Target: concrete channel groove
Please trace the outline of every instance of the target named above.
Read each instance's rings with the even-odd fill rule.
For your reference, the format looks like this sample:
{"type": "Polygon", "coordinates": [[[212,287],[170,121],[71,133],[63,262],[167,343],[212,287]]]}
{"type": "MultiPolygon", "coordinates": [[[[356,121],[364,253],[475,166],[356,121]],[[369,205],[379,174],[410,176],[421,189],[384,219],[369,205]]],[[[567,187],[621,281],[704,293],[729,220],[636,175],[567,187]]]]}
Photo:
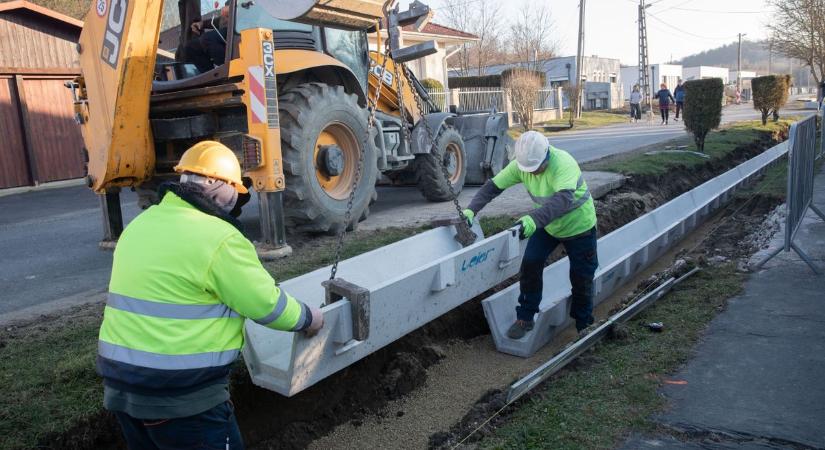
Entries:
{"type": "MultiPolygon", "coordinates": [[[[518,273],[519,260],[527,241],[519,241],[515,227],[484,239],[477,223],[473,229],[480,238],[465,249],[453,238],[455,231],[452,226],[434,229],[341,262],[340,278],[368,290],[369,324],[363,340],[355,339],[353,304],[346,298],[322,307],[327,326],[314,338],[269,329],[250,321],[246,321],[244,358],[254,384],[287,396],[292,396],[393,342],[518,273]]],[[[728,201],[734,192],[787,152],[787,144],[783,143],[678,197],[599,240],[599,259],[601,263],[594,283],[597,304],[654,261],[728,201]]],[[[497,350],[526,358],[548,343],[568,323],[569,299],[568,260],[564,258],[544,269],[545,291],[534,331],[518,342],[505,337],[506,330],[513,321],[518,294],[518,283],[514,284],[481,301],[497,350]]],[[[282,287],[297,297],[321,305],[326,295],[321,283],[328,278],[329,268],[325,267],[281,283],[282,287]]]]}
{"type": "MultiPolygon", "coordinates": [[[[728,201],[737,189],[749,184],[751,180],[788,152],[788,143],[784,142],[769,149],[757,156],[677,197],[654,210],[599,239],[598,247],[600,264],[594,283],[594,303],[599,304],[629,280],[656,260],[728,201]]],[[[520,340],[509,339],[505,332],[515,319],[515,309],[519,293],[519,283],[514,284],[484,299],[482,303],[497,349],[505,353],[528,358],[546,344],[561,330],[568,326],[571,320],[568,316],[570,304],[569,260],[564,258],[545,268],[543,298],[533,331],[520,340]]]]}
{"type": "MultiPolygon", "coordinates": [[[[347,298],[323,307],[325,326],[317,336],[308,339],[300,334],[281,332],[261,326],[252,321],[246,321],[244,358],[254,383],[287,396],[291,396],[361,359],[448,312],[516,274],[525,241],[519,241],[516,229],[510,229],[484,239],[479,224],[474,224],[474,230],[479,237],[476,243],[464,248],[454,238],[454,227],[440,227],[343,261],[339,265],[340,278],[369,290],[369,329],[365,340],[354,339],[352,306],[347,298]]],[[[319,307],[326,294],[321,283],[329,277],[329,266],[281,283],[284,289],[299,298],[317,302],[319,307]]]]}

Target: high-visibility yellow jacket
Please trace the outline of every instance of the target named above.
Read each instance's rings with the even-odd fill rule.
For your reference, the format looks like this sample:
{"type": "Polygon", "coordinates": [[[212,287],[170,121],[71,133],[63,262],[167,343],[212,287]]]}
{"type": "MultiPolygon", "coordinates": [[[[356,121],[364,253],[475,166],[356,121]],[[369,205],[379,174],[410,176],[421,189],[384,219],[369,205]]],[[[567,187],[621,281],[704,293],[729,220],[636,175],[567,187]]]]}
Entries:
{"type": "Polygon", "coordinates": [[[529,213],[538,228],[544,228],[547,233],[554,237],[562,239],[576,236],[592,229],[597,221],[593,199],[576,161],[570,154],[562,150],[549,145],[548,154],[548,164],[546,170],[539,174],[528,173],[519,169],[516,161],[512,161],[494,177],[486,182],[476,194],[468,207],[476,214],[488,203],[506,189],[519,183],[523,183],[536,208],[529,213]]]}
{"type": "Polygon", "coordinates": [[[121,236],[115,251],[108,297],[100,330],[97,367],[107,387],[147,395],[171,395],[191,392],[216,383],[225,383],[231,365],[236,359],[243,344],[243,323],[245,317],[276,330],[296,331],[306,328],[312,320],[308,308],[281,290],[259,261],[252,243],[234,226],[224,219],[203,212],[172,192],[167,192],[160,204],[149,208],[130,223],[121,236]]]}

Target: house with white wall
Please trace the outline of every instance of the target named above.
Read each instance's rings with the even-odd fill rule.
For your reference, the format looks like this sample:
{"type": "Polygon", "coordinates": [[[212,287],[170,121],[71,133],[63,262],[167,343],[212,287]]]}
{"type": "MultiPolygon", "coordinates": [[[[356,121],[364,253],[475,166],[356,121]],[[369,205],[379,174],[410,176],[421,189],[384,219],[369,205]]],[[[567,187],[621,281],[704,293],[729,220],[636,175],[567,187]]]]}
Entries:
{"type": "MultiPolygon", "coordinates": [[[[673,90],[680,79],[683,79],[683,66],[676,64],[653,64],[649,66],[650,73],[651,97],[659,88],[661,83],[665,83],[669,89],[673,90]]],[[[635,85],[639,84],[639,70],[638,66],[621,67],[622,91],[625,100],[629,100],[630,95],[635,85]]]]}
{"type": "Polygon", "coordinates": [[[723,84],[726,85],[730,82],[729,73],[729,69],[724,67],[706,66],[696,66],[694,67],[687,67],[683,69],[683,78],[685,81],[714,78],[719,78],[723,80],[723,84]]]}
{"type": "MultiPolygon", "coordinates": [[[[418,23],[403,27],[400,42],[401,47],[406,47],[429,41],[434,41],[437,51],[436,53],[407,63],[407,65],[419,80],[430,78],[440,81],[444,87],[448,87],[448,72],[447,59],[461,49],[461,46],[478,41],[478,37],[469,33],[432,22],[427,19],[418,23]]],[[[375,51],[377,44],[377,33],[369,33],[368,37],[370,49],[375,51]]],[[[381,42],[382,48],[387,37],[386,30],[381,30],[381,42]]]]}

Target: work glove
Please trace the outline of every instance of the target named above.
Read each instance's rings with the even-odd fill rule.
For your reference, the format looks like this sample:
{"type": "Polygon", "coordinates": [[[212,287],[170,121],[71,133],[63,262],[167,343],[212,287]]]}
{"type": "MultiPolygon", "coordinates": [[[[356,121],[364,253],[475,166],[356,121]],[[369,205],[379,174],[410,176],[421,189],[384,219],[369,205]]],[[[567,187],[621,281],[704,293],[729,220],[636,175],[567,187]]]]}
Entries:
{"type": "Polygon", "coordinates": [[[531,216],[527,215],[520,218],[516,223],[516,225],[520,226],[520,239],[526,239],[531,237],[535,232],[537,227],[534,220],[531,216]]]}
{"type": "Polygon", "coordinates": [[[475,213],[470,209],[464,209],[462,212],[466,219],[469,227],[472,227],[474,219],[475,213]]]}
{"type": "Polygon", "coordinates": [[[305,337],[310,337],[315,336],[318,332],[324,325],[324,317],[322,311],[318,308],[309,306],[312,319],[309,327],[304,330],[305,337]]]}

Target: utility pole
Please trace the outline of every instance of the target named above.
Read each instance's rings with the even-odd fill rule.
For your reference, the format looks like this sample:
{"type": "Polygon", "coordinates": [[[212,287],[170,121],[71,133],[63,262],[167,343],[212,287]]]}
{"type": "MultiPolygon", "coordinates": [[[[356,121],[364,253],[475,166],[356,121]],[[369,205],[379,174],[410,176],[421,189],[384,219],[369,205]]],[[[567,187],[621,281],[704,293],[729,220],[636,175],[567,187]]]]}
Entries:
{"type": "Polygon", "coordinates": [[[638,80],[640,87],[640,92],[642,96],[640,107],[643,110],[646,103],[650,108],[650,81],[648,67],[649,66],[648,55],[645,9],[651,5],[645,5],[645,0],[640,0],[638,11],[638,47],[639,53],[638,80]]]}
{"type": "Polygon", "coordinates": [[[576,67],[576,77],[577,101],[575,107],[575,117],[580,119],[582,111],[582,99],[584,88],[582,81],[582,70],[584,51],[584,40],[585,0],[580,0],[580,6],[579,29],[577,54],[576,67]]]}
{"type": "Polygon", "coordinates": [[[769,51],[768,70],[768,75],[771,75],[772,73],[772,50],[773,44],[771,40],[769,43],[769,51]]]}
{"type": "Polygon", "coordinates": [[[737,78],[736,83],[737,89],[741,90],[741,51],[742,37],[747,34],[738,33],[738,42],[737,65],[737,78]]]}

